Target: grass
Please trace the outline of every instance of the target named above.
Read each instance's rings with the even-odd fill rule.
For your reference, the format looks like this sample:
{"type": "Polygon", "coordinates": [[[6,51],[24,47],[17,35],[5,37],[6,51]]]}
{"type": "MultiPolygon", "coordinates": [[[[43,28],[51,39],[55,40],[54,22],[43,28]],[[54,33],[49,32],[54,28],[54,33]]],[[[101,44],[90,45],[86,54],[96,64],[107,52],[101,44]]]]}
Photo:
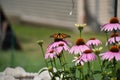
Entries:
{"type": "Polygon", "coordinates": [[[52,42],[53,39],[50,39],[49,36],[54,33],[58,32],[62,32],[67,34],[74,33],[70,31],[70,30],[58,28],[51,28],[48,26],[43,26],[45,25],[38,26],[19,24],[13,24],[13,26],[12,26],[16,35],[17,35],[19,41],[23,49],[22,51],[16,51],[12,52],[14,51],[8,50],[10,51],[0,51],[0,71],[3,71],[7,66],[11,66],[11,53],[13,52],[14,54],[14,67],[17,66],[21,66],[27,71],[32,72],[36,72],[40,69],[45,66],[44,61],[43,63],[43,59],[40,48],[36,42],[41,39],[44,40],[44,50],[50,42],[52,42]]]}
{"type": "MultiPolygon", "coordinates": [[[[75,40],[78,38],[79,34],[80,33],[73,32],[73,31],[61,28],[51,28],[51,26],[47,26],[43,25],[37,26],[21,24],[13,24],[13,27],[14,31],[18,38],[19,42],[20,42],[23,49],[22,51],[14,51],[16,50],[12,51],[11,50],[7,51],[0,51],[0,71],[5,71],[3,70],[7,67],[10,67],[11,65],[11,53],[14,53],[14,65],[13,65],[14,67],[19,66],[23,67],[26,71],[31,72],[35,72],[39,71],[42,67],[45,67],[45,63],[43,61],[44,58],[43,57],[41,53],[41,52],[40,48],[36,42],[37,41],[42,39],[43,41],[44,39],[44,49],[46,49],[47,45],[54,40],[49,38],[49,37],[51,34],[60,32],[65,33],[71,35],[71,39],[66,39],[74,44],[75,40]]],[[[103,41],[103,45],[104,44],[106,39],[105,38],[104,34],[102,33],[86,32],[85,32],[81,35],[85,38],[86,42],[90,37],[95,37],[103,41]]],[[[71,63],[71,61],[73,58],[72,56],[68,57],[70,55],[66,54],[66,59],[68,63],[71,63]]],[[[97,63],[98,62],[94,62],[94,64],[96,64],[95,70],[96,69],[100,68],[99,67],[97,63]]],[[[57,64],[58,66],[60,65],[58,64],[57,64]]]]}

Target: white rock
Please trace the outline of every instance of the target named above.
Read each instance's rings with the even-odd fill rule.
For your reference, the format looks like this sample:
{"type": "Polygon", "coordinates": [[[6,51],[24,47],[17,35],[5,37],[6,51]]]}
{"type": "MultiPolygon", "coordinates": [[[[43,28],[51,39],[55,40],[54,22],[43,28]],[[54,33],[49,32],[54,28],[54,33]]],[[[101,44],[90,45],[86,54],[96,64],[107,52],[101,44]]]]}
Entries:
{"type": "Polygon", "coordinates": [[[15,75],[15,72],[13,68],[7,67],[4,71],[5,76],[6,75],[13,76],[15,75]]]}
{"type": "Polygon", "coordinates": [[[15,79],[13,76],[5,75],[4,76],[0,76],[0,80],[17,80],[19,79],[15,79]]]}
{"type": "Polygon", "coordinates": [[[51,78],[48,72],[49,71],[44,71],[39,75],[34,76],[34,79],[32,80],[51,80],[51,78]]]}
{"type": "MultiPolygon", "coordinates": [[[[32,80],[51,80],[51,78],[48,71],[46,70],[42,72],[41,71],[48,68],[45,68],[47,67],[43,68],[37,73],[41,72],[41,73],[33,77],[35,78],[32,80]]],[[[55,67],[53,70],[56,72],[56,71],[55,67]]],[[[60,80],[58,78],[55,80],[60,80]]]]}
{"type": "Polygon", "coordinates": [[[20,67],[16,67],[14,70],[15,74],[14,75],[15,77],[22,76],[26,76],[26,73],[24,69],[20,67]]]}
{"type": "Polygon", "coordinates": [[[8,75],[16,77],[25,75],[26,73],[24,69],[20,67],[18,67],[14,68],[16,69],[12,68],[9,67],[4,70],[5,75],[8,75]]]}
{"type": "Polygon", "coordinates": [[[9,67],[5,69],[3,73],[6,75],[12,76],[15,77],[20,77],[31,76],[35,76],[37,74],[35,73],[31,73],[27,72],[21,67],[11,68],[9,67]]]}
{"type": "Polygon", "coordinates": [[[5,73],[4,72],[0,72],[0,77],[5,75],[5,73]]]}

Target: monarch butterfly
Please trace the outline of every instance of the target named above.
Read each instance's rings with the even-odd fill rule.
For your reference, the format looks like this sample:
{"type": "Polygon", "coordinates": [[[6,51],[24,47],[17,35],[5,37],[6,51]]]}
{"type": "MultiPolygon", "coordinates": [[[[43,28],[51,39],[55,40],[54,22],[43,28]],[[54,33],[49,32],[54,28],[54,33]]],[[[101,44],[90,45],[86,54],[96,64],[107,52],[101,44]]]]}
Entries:
{"type": "Polygon", "coordinates": [[[52,35],[49,37],[59,39],[68,38],[71,36],[63,33],[56,33],[52,35]]]}

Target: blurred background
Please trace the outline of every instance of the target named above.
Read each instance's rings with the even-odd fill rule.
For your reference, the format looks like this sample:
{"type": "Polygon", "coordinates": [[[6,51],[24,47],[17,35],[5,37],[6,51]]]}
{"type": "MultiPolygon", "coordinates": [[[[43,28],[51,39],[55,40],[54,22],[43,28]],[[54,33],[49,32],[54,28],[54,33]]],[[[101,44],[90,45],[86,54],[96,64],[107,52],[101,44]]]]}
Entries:
{"type": "MultiPolygon", "coordinates": [[[[91,37],[95,37],[99,39],[105,43],[105,37],[103,33],[99,33],[100,31],[100,26],[106,23],[108,23],[110,18],[114,16],[114,0],[0,0],[0,28],[0,71],[2,71],[7,67],[14,67],[19,66],[23,67],[26,71],[32,72],[36,72],[40,69],[46,65],[43,61],[43,59],[40,48],[37,44],[36,41],[40,40],[44,40],[44,50],[46,49],[47,45],[51,43],[54,40],[49,38],[50,35],[58,32],[65,33],[71,35],[71,39],[66,39],[74,44],[75,40],[79,35],[78,31],[77,30],[74,26],[75,23],[87,23],[87,27],[85,27],[83,35],[86,40],[86,41],[91,37]]],[[[120,16],[120,10],[118,9],[117,14],[118,12],[118,19],[120,16]]],[[[118,7],[119,9],[120,7],[120,2],[118,2],[118,7]]],[[[72,60],[72,55],[69,60],[67,61],[72,60]]]]}

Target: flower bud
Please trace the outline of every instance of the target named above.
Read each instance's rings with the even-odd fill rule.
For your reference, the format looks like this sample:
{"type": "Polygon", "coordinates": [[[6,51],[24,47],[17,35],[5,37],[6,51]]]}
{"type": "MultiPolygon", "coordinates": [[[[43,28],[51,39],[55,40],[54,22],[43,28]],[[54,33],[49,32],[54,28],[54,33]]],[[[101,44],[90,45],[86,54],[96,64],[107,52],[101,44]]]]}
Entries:
{"type": "Polygon", "coordinates": [[[42,46],[43,42],[43,40],[39,40],[38,42],[37,40],[38,45],[42,46]]]}
{"type": "Polygon", "coordinates": [[[51,72],[53,72],[53,68],[50,66],[49,68],[48,66],[48,71],[51,72]]]}
{"type": "Polygon", "coordinates": [[[80,30],[81,30],[87,25],[85,24],[75,24],[76,27],[80,30]]]}

